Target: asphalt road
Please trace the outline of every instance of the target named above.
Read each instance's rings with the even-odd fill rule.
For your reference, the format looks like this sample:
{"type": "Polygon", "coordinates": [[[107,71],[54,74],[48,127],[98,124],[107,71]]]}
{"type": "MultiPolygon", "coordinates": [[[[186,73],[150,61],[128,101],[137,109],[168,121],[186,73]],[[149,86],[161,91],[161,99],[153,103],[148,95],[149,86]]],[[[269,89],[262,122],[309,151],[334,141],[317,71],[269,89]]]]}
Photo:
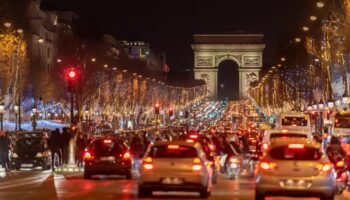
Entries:
{"type": "MultiPolygon", "coordinates": [[[[115,177],[97,176],[90,180],[84,180],[81,174],[69,174],[65,175],[59,174],[55,174],[50,171],[16,171],[9,174],[4,178],[0,179],[0,199],[13,200],[50,200],[59,199],[90,200],[105,199],[128,200],[137,199],[137,185],[135,180],[125,180],[121,177],[115,177]]],[[[250,200],[254,199],[254,183],[253,179],[243,178],[236,180],[229,180],[222,176],[219,180],[218,184],[214,187],[210,200],[250,200]]],[[[165,193],[155,192],[153,199],[199,199],[196,193],[165,193]]],[[[346,192],[336,197],[337,200],[350,200],[350,193],[346,192]]],[[[267,199],[271,200],[290,200],[299,198],[286,198],[276,197],[267,199]]],[[[316,198],[305,198],[308,199],[318,199],[316,198]]]]}

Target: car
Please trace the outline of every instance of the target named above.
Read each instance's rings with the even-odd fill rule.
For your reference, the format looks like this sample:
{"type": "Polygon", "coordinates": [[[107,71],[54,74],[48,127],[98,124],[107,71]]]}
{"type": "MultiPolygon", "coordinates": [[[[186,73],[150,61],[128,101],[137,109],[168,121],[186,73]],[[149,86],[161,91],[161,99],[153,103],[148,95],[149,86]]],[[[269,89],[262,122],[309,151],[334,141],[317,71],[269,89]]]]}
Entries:
{"type": "Polygon", "coordinates": [[[200,193],[200,197],[205,198],[209,197],[212,189],[212,169],[201,146],[198,142],[173,141],[171,142],[157,142],[149,147],[144,157],[139,171],[140,175],[138,181],[138,193],[139,197],[146,197],[151,196],[153,191],[191,191],[200,193]]]}
{"type": "Polygon", "coordinates": [[[299,112],[291,112],[289,113],[284,113],[280,114],[278,121],[277,119],[277,124],[276,124],[278,129],[282,129],[293,130],[310,132],[312,130],[310,116],[307,114],[299,112]]]}
{"type": "Polygon", "coordinates": [[[306,138],[310,140],[314,139],[313,138],[311,131],[307,132],[306,131],[282,129],[274,129],[272,130],[266,130],[264,133],[264,135],[262,141],[262,146],[261,144],[262,151],[266,151],[264,150],[268,149],[270,142],[273,138],[306,138]]]}
{"type": "Polygon", "coordinates": [[[49,149],[47,141],[44,134],[40,132],[24,132],[18,134],[14,142],[13,141],[14,146],[12,147],[11,158],[11,162],[12,168],[19,170],[21,168],[31,168],[42,167],[42,170],[47,170],[51,168],[51,153],[49,149]]]}
{"type": "Polygon", "coordinates": [[[267,196],[289,196],[312,197],[318,197],[322,200],[333,200],[334,198],[336,185],[336,174],[333,166],[321,149],[320,144],[315,141],[310,140],[306,138],[276,138],[271,141],[271,144],[265,155],[260,161],[256,177],[256,189],[255,200],[262,200],[267,196]]]}
{"type": "Polygon", "coordinates": [[[127,146],[124,142],[114,138],[95,138],[86,148],[83,156],[84,164],[84,179],[90,179],[94,175],[100,174],[107,175],[124,175],[128,179],[132,178],[132,169],[131,155],[127,146]]]}

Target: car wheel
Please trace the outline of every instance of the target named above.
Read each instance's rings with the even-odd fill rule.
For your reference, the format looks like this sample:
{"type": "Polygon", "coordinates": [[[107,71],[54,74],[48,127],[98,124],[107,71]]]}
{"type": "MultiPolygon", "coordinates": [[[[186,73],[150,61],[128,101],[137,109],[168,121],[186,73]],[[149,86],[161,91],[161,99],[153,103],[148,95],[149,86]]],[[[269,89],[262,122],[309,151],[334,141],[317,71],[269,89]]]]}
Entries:
{"type": "Polygon", "coordinates": [[[132,174],[130,170],[129,173],[128,171],[125,175],[125,177],[127,180],[131,180],[132,178],[132,174]]]}
{"type": "Polygon", "coordinates": [[[144,188],[140,186],[138,188],[138,197],[140,198],[151,197],[152,195],[152,190],[147,190],[144,188]]]}
{"type": "Polygon", "coordinates": [[[208,190],[208,187],[204,187],[199,193],[200,193],[200,198],[205,198],[205,199],[209,197],[211,194],[208,190]]]}
{"type": "Polygon", "coordinates": [[[265,199],[265,195],[262,194],[257,191],[255,193],[255,200],[264,200],[265,199]]]}
{"type": "Polygon", "coordinates": [[[333,194],[329,196],[325,195],[324,194],[321,198],[321,200],[334,200],[334,194],[333,194]]]}

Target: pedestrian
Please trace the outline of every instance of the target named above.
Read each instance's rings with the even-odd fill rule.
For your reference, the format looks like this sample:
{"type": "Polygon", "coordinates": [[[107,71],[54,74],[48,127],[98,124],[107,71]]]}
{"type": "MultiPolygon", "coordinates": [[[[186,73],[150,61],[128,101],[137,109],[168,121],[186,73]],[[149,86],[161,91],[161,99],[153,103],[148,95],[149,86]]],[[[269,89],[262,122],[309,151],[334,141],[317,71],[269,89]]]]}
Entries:
{"type": "Polygon", "coordinates": [[[57,167],[60,166],[62,163],[62,154],[59,141],[60,139],[60,132],[58,128],[57,128],[53,131],[52,131],[50,136],[48,140],[49,148],[51,152],[51,166],[54,172],[56,166],[57,167]]]}
{"type": "Polygon", "coordinates": [[[70,128],[64,127],[61,135],[61,144],[62,158],[63,164],[68,164],[68,150],[71,137],[71,135],[69,129],[70,128]]]}
{"type": "Polygon", "coordinates": [[[5,170],[10,170],[9,153],[9,139],[4,131],[0,131],[0,163],[5,170]]]}
{"type": "Polygon", "coordinates": [[[87,140],[84,134],[83,133],[79,133],[79,135],[76,141],[76,157],[77,165],[78,167],[82,167],[83,165],[83,156],[84,150],[87,145],[87,140]]]}

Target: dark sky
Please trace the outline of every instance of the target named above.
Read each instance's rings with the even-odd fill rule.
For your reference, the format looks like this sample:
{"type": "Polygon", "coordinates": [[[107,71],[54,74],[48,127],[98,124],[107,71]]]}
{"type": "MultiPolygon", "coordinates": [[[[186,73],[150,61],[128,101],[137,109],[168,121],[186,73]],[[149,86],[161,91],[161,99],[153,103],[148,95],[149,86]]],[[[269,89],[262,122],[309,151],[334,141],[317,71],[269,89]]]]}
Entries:
{"type": "Polygon", "coordinates": [[[301,32],[301,26],[308,21],[308,17],[312,12],[315,1],[311,0],[160,0],[50,0],[46,0],[46,6],[62,9],[69,9],[74,11],[80,15],[82,21],[91,32],[96,34],[109,33],[113,35],[118,39],[127,39],[131,40],[136,39],[149,41],[152,48],[166,52],[167,56],[167,60],[172,70],[184,68],[193,68],[193,53],[191,48],[192,36],[195,33],[235,33],[239,32],[252,33],[261,33],[265,35],[266,49],[264,53],[264,65],[267,66],[278,62],[279,54],[279,48],[285,44],[284,39],[294,37],[296,33],[301,32]]]}

